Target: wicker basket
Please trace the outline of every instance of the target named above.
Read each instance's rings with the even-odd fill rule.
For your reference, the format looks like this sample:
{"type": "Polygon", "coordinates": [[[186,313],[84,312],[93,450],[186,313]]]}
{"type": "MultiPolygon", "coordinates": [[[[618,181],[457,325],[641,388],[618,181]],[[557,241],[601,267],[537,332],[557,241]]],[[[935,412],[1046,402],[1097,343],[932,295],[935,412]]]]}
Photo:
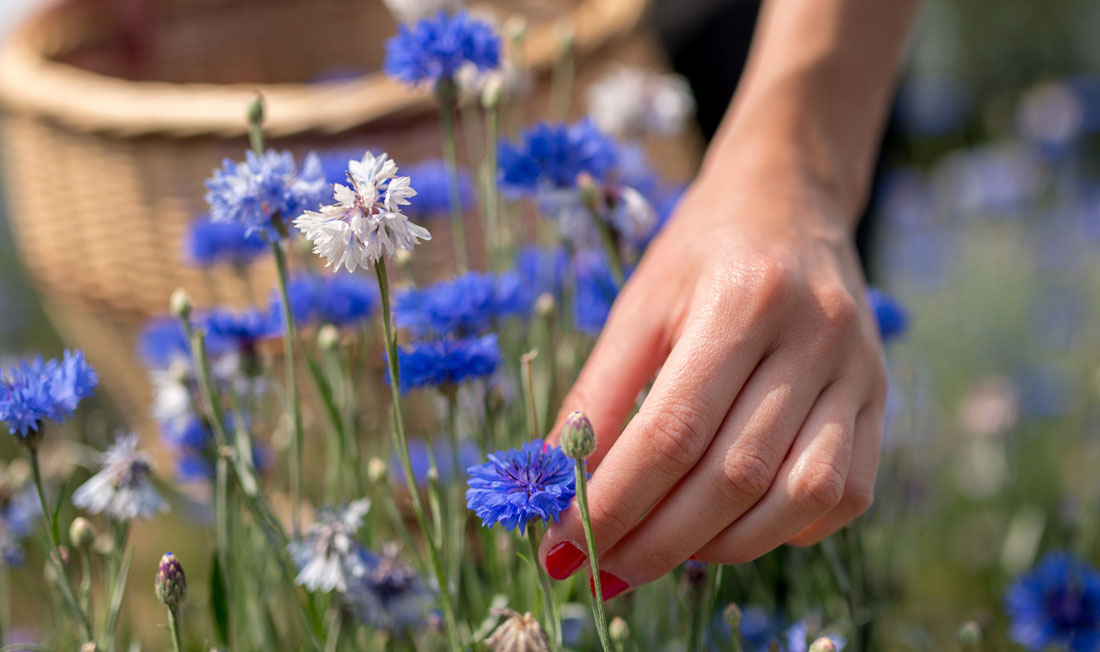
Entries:
{"type": "MultiPolygon", "coordinates": [[[[249,287],[270,288],[273,274],[269,261],[256,264],[249,283],[227,271],[203,272],[183,262],[180,242],[190,221],[203,210],[202,183],[223,157],[239,158],[246,145],[243,109],[255,89],[264,93],[268,105],[266,129],[273,145],[300,153],[310,149],[358,146],[384,149],[404,163],[435,155],[440,141],[429,92],[408,90],[376,71],[321,84],[309,81],[335,70],[379,70],[386,38],[395,31],[394,21],[378,0],[162,0],[140,67],[130,64],[132,47],[105,2],[86,0],[48,9],[25,24],[0,55],[0,100],[7,111],[0,131],[5,186],[18,252],[62,337],[88,352],[114,399],[134,416],[145,414],[149,389],[133,352],[134,335],[148,317],[163,312],[171,290],[185,286],[199,305],[243,303],[249,287]]],[[[547,101],[545,73],[554,57],[556,22],[565,19],[575,26],[580,82],[604,69],[599,62],[627,60],[662,67],[653,41],[640,26],[645,0],[583,0],[576,3],[511,1],[495,6],[497,15],[522,14],[529,23],[524,59],[537,75],[532,114],[547,101]]],[[[683,172],[691,166],[698,148],[672,148],[660,157],[683,172]]],[[[430,248],[445,255],[449,247],[430,248]]]]}

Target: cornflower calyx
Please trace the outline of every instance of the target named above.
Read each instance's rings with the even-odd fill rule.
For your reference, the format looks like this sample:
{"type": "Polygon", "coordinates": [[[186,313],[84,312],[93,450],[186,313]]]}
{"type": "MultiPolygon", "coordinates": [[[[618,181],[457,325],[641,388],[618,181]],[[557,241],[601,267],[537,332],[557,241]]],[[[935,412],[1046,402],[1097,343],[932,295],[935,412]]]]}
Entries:
{"type": "Polygon", "coordinates": [[[172,552],[166,552],[162,557],[159,563],[155,583],[155,592],[158,599],[164,604],[171,608],[178,607],[187,597],[187,584],[186,577],[181,564],[172,552]]]}
{"type": "Polygon", "coordinates": [[[597,445],[596,438],[592,424],[585,414],[579,411],[575,411],[568,415],[561,429],[561,449],[567,456],[576,460],[583,460],[594,453],[597,445]]]}

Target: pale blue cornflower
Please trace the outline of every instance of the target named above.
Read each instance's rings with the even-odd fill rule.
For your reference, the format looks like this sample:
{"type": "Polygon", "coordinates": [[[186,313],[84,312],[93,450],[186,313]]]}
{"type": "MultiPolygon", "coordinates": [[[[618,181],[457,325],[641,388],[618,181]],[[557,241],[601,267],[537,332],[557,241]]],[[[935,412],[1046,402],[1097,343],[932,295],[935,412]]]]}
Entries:
{"type": "Polygon", "coordinates": [[[0,495],[0,563],[9,567],[20,566],[24,563],[25,558],[21,542],[32,533],[36,522],[41,516],[41,507],[33,487],[27,486],[5,499],[0,495]]]}
{"type": "Polygon", "coordinates": [[[463,10],[452,14],[440,10],[434,16],[422,19],[410,25],[402,24],[398,26],[398,33],[386,43],[386,56],[383,68],[387,74],[409,85],[416,85],[426,82],[438,84],[442,81],[452,80],[463,65],[471,65],[482,71],[496,69],[500,64],[501,42],[490,23],[475,18],[463,10]]]}
{"type": "MultiPolygon", "coordinates": [[[[362,277],[344,273],[323,276],[308,274],[292,278],[288,284],[287,293],[294,318],[297,324],[330,324],[341,327],[349,327],[359,325],[370,319],[379,303],[377,287],[362,277]]],[[[271,301],[271,309],[275,317],[281,321],[281,297],[274,291],[271,301]]]]}
{"type": "Polygon", "coordinates": [[[398,556],[398,548],[392,544],[384,547],[381,555],[360,574],[350,579],[342,599],[356,618],[372,628],[392,634],[400,634],[423,625],[432,606],[434,596],[416,570],[401,561],[398,556]]]}
{"type": "Polygon", "coordinates": [[[518,527],[523,534],[528,523],[535,520],[560,522],[560,513],[568,507],[575,494],[574,462],[558,447],[550,446],[545,448],[540,438],[524,444],[521,448],[489,454],[487,462],[468,468],[467,507],[476,513],[487,528],[499,523],[508,531],[518,527]]]}
{"type": "Polygon", "coordinates": [[[418,242],[430,240],[432,236],[426,229],[409,221],[402,210],[416,194],[407,176],[397,176],[397,165],[384,153],[378,156],[367,151],[361,160],[348,162],[348,177],[351,187],[340,184],[334,186],[335,204],[323,206],[319,211],[306,211],[294,220],[294,224],[314,245],[314,252],[326,259],[328,265],[337,268],[343,266],[350,273],[358,268],[369,269],[384,256],[391,258],[400,250],[411,251],[418,242]]]}
{"type": "Polygon", "coordinates": [[[105,513],[114,520],[125,521],[136,519],[147,519],[159,512],[169,512],[169,506],[152,485],[152,459],[146,454],[137,450],[138,441],[137,434],[121,434],[101,457],[101,469],[74,492],[72,499],[74,505],[93,514],[105,513]]]}
{"type": "Polygon", "coordinates": [[[98,376],[92,367],[87,364],[81,351],[65,351],[63,358],[43,361],[41,357],[23,361],[7,370],[0,370],[0,420],[8,425],[10,434],[15,435],[22,441],[27,441],[29,433],[38,433],[43,421],[63,422],[71,416],[82,399],[87,398],[98,384],[98,376]]]}
{"type": "Polygon", "coordinates": [[[454,386],[466,381],[491,376],[500,365],[501,355],[496,333],[483,336],[464,339],[445,339],[414,343],[398,350],[400,377],[400,388],[403,393],[415,388],[428,386],[441,387],[454,386]]]}
{"type": "Polygon", "coordinates": [[[193,221],[189,228],[185,245],[187,259],[193,264],[199,267],[209,267],[220,264],[243,266],[268,252],[269,246],[257,232],[250,233],[241,222],[229,221],[214,222],[206,217],[193,221]]]}
{"type": "Polygon", "coordinates": [[[370,500],[365,498],[353,502],[341,509],[329,509],[321,511],[316,522],[305,531],[303,538],[288,544],[288,551],[299,570],[295,582],[313,592],[347,591],[349,581],[366,573],[373,560],[356,538],[356,534],[362,526],[363,520],[370,507],[370,500]]]}
{"type": "Polygon", "coordinates": [[[510,295],[513,291],[503,278],[491,273],[470,272],[423,288],[411,288],[398,293],[394,299],[394,316],[398,326],[409,330],[417,336],[423,336],[427,334],[461,336],[478,334],[486,331],[496,319],[516,315],[521,307],[510,295]]]}
{"type": "Polygon", "coordinates": [[[210,209],[211,219],[216,222],[234,222],[244,226],[246,233],[258,233],[270,240],[280,237],[284,228],[281,222],[292,219],[305,211],[315,209],[320,206],[330,188],[324,177],[319,158],[313,153],[308,154],[299,170],[291,153],[268,150],[261,157],[249,151],[244,162],[235,162],[227,159],[206,183],[207,192],[205,197],[210,209]]]}
{"type": "MultiPolygon", "coordinates": [[[[441,160],[429,160],[408,166],[404,169],[417,191],[416,199],[404,210],[410,219],[420,220],[447,217],[451,209],[450,200],[450,184],[446,164],[441,160]]],[[[457,169],[457,175],[459,202],[462,212],[468,211],[473,204],[474,194],[473,182],[468,171],[464,169],[457,169]]]]}

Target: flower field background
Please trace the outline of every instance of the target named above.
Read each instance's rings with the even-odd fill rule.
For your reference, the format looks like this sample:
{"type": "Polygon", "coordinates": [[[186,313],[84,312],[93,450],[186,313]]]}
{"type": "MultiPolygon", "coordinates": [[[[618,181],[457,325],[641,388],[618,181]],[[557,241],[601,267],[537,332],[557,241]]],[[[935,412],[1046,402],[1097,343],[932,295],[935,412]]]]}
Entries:
{"type": "MultiPolygon", "coordinates": [[[[477,161],[391,161],[378,151],[291,158],[269,151],[227,162],[197,194],[208,193],[213,221],[199,222],[185,246],[195,264],[272,264],[272,253],[298,233],[283,296],[274,291],[250,312],[189,305],[180,294],[137,343],[157,391],[156,428],[136,441],[115,435],[144,420],[114,411],[107,396],[93,395],[90,372],[49,335],[6,236],[0,244],[0,365],[6,379],[48,377],[51,389],[27,393],[32,419],[1,418],[17,435],[0,442],[0,641],[71,650],[86,640],[50,561],[49,528],[63,542],[74,601],[87,614],[98,649],[168,649],[170,617],[178,620],[183,649],[549,649],[597,650],[602,642],[583,573],[545,590],[526,538],[574,497],[574,462],[561,452],[523,444],[550,426],[559,397],[594,340],[618,286],[674,203],[680,179],[656,179],[628,156],[630,136],[611,134],[614,115],[594,122],[548,123],[504,138],[499,154],[502,222],[534,207],[554,218],[572,254],[556,248],[557,238],[501,244],[490,274],[456,273],[414,288],[403,258],[444,242],[426,240],[435,224],[453,223],[452,208],[486,201],[477,161]],[[495,499],[519,469],[539,471],[538,502],[503,506],[495,499]],[[34,438],[49,501],[45,518],[35,499],[26,437],[34,438]],[[288,317],[299,329],[295,383],[279,362],[288,317]],[[301,387],[302,426],[295,422],[291,387],[301,387]],[[381,324],[390,309],[401,334],[396,340],[381,324]],[[404,404],[405,425],[386,413],[397,399],[404,404]],[[21,363],[39,351],[56,366],[21,363]],[[245,178],[274,179],[270,187],[247,186],[245,178]],[[505,648],[505,642],[526,635],[529,647],[505,648]],[[603,248],[605,228],[615,237],[614,254],[603,248]],[[85,563],[93,569],[84,602],[85,563]]],[[[1100,650],[1100,279],[1100,45],[1100,13],[1081,2],[1050,3],[1039,25],[1033,13],[1010,8],[991,20],[983,3],[928,3],[898,96],[869,212],[874,216],[869,269],[892,385],[875,506],[852,526],[814,548],[782,548],[750,564],[720,568],[689,562],[663,580],[606,603],[612,650],[805,650],[821,636],[848,650],[1100,650]]],[[[386,71],[407,82],[449,80],[458,70],[429,46],[446,29],[468,30],[473,47],[455,56],[480,68],[496,68],[489,31],[439,18],[404,34],[386,71]]],[[[490,88],[485,105],[508,101],[490,88]]]]}

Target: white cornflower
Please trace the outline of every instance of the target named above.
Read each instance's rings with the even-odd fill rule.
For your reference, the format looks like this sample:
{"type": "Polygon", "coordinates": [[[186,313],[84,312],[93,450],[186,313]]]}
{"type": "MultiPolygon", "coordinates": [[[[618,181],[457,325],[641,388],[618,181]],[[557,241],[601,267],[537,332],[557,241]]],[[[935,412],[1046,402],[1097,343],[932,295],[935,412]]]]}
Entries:
{"type": "Polygon", "coordinates": [[[295,582],[311,591],[347,591],[348,578],[360,577],[367,570],[369,555],[354,537],[362,524],[363,518],[370,508],[370,500],[365,498],[351,503],[339,511],[328,510],[321,513],[318,521],[308,528],[302,540],[288,543],[288,550],[295,564],[300,570],[295,582]]]}
{"type": "Polygon", "coordinates": [[[391,259],[398,250],[412,250],[419,240],[428,241],[432,237],[426,229],[409,221],[401,210],[417,192],[410,186],[410,177],[396,177],[397,165],[384,153],[377,157],[368,151],[360,161],[349,161],[348,178],[352,186],[334,185],[336,204],[324,206],[318,211],[308,211],[294,220],[294,224],[314,245],[314,251],[334,267],[344,266],[349,273],[360,267],[367,269],[384,256],[391,259]]]}
{"type": "Polygon", "coordinates": [[[694,110],[695,104],[688,84],[682,77],[672,74],[656,74],[637,68],[623,66],[609,73],[588,88],[588,112],[593,121],[606,133],[619,136],[641,136],[648,133],[671,134],[678,132],[694,110]]]}
{"type": "Polygon", "coordinates": [[[100,471],[93,476],[76,490],[72,498],[74,505],[93,514],[105,513],[117,520],[147,519],[159,512],[167,512],[169,508],[166,502],[153,487],[151,481],[152,468],[151,459],[148,455],[137,450],[138,438],[133,433],[119,436],[111,447],[100,456],[102,465],[100,471]]]}
{"type": "Polygon", "coordinates": [[[442,10],[454,11],[460,8],[463,4],[462,0],[384,0],[384,4],[394,17],[401,21],[411,23],[431,16],[442,10]]]}

